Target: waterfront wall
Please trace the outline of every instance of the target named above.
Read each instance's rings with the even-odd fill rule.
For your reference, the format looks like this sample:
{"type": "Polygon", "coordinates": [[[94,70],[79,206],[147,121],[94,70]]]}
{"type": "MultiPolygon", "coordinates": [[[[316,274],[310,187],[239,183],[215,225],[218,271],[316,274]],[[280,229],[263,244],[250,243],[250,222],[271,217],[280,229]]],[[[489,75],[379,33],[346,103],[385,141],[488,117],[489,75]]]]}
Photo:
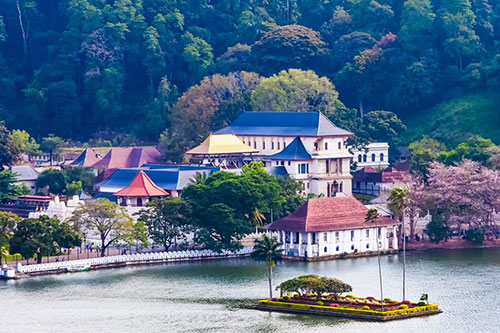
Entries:
{"type": "Polygon", "coordinates": [[[209,250],[193,250],[183,251],[161,252],[140,253],[128,255],[123,255],[84,259],[75,260],[60,262],[55,262],[42,264],[24,265],[18,264],[16,269],[18,273],[32,276],[50,274],[55,274],[82,268],[83,267],[90,267],[90,269],[96,269],[120,267],[131,265],[155,264],[171,262],[207,260],[249,256],[253,250],[251,247],[247,247],[235,252],[228,251],[216,252],[209,250]]]}

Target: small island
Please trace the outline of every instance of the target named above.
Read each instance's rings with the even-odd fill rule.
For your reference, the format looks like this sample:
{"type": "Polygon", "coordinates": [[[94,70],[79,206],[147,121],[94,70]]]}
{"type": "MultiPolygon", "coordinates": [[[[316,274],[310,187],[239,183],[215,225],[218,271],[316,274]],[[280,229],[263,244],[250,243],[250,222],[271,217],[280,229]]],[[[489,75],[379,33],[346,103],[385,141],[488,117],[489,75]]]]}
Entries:
{"type": "Polygon", "coordinates": [[[358,297],[351,295],[342,296],[341,294],[352,291],[352,287],[341,280],[313,275],[304,275],[281,283],[277,288],[281,290],[282,296],[268,300],[260,300],[256,306],[257,310],[317,315],[341,317],[363,320],[378,321],[385,321],[437,314],[442,312],[436,304],[430,304],[425,300],[427,295],[423,295],[421,302],[411,302],[406,300],[401,302],[386,298],[382,300],[371,297],[358,297]]]}

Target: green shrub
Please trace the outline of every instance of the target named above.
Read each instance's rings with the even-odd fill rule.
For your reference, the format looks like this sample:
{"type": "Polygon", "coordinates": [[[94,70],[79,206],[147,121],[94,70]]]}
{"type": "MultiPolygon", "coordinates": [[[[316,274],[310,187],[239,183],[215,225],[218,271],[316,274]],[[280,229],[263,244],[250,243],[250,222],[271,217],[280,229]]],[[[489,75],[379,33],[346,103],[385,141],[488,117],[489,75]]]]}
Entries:
{"type": "Polygon", "coordinates": [[[387,302],[392,302],[392,299],[388,298],[384,298],[384,301],[387,302]]]}
{"type": "Polygon", "coordinates": [[[283,299],[285,298],[281,297],[276,299],[278,300],[276,301],[280,301],[280,302],[285,300],[283,299]]]}
{"type": "Polygon", "coordinates": [[[300,294],[298,293],[294,293],[293,297],[295,298],[300,297],[300,294]]]}
{"type": "Polygon", "coordinates": [[[425,302],[421,301],[416,304],[419,306],[424,306],[427,304],[425,302]]]}
{"type": "Polygon", "coordinates": [[[325,305],[324,304],[322,301],[318,301],[314,304],[321,306],[325,305]]]}
{"type": "Polygon", "coordinates": [[[361,309],[364,310],[370,310],[370,307],[365,305],[366,306],[362,306],[361,309]]]}
{"type": "Polygon", "coordinates": [[[289,295],[285,295],[281,298],[284,300],[289,300],[290,298],[290,296],[289,295]]]}
{"type": "Polygon", "coordinates": [[[403,304],[399,306],[399,309],[408,309],[408,305],[404,304],[403,304]]]}
{"type": "Polygon", "coordinates": [[[344,297],[349,298],[354,298],[356,297],[350,294],[349,294],[344,297]]]}

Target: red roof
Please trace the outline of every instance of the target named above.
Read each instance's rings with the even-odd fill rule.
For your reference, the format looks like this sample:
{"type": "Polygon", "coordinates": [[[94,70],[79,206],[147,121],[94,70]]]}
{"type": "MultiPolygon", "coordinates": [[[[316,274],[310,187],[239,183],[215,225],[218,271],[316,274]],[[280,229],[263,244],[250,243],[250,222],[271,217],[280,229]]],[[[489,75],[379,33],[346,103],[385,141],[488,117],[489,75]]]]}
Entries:
{"type": "Polygon", "coordinates": [[[90,167],[100,161],[102,157],[96,152],[91,148],[89,147],[84,150],[77,158],[70,163],[70,165],[75,165],[83,167],[90,167]]]}
{"type": "Polygon", "coordinates": [[[152,197],[165,196],[169,195],[167,192],[158,186],[141,170],[128,186],[113,194],[114,196],[127,197],[152,197]]]}
{"type": "Polygon", "coordinates": [[[127,168],[140,167],[145,164],[157,163],[161,154],[155,147],[128,147],[126,148],[113,148],[99,161],[92,165],[93,168],[101,168],[110,169],[127,168]]]}
{"type": "MultiPolygon", "coordinates": [[[[360,202],[351,195],[346,197],[337,197],[315,198],[310,199],[302,205],[292,214],[265,226],[265,229],[298,232],[309,232],[332,231],[350,229],[358,229],[362,228],[373,227],[373,224],[368,224],[365,220],[368,209],[360,202]]],[[[400,223],[390,218],[380,216],[377,221],[377,226],[388,226],[397,225],[400,223]]]]}

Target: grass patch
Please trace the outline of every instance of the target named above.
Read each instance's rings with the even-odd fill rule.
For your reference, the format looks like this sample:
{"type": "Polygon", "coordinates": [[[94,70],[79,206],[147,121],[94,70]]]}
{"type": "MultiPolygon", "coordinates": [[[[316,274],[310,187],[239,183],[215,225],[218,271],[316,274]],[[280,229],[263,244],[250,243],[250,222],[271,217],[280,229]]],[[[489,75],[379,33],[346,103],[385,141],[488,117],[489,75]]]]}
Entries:
{"type": "Polygon", "coordinates": [[[465,141],[471,134],[479,135],[485,138],[489,138],[498,145],[500,142],[500,114],[498,110],[500,107],[500,94],[485,93],[481,94],[470,94],[454,98],[436,105],[429,109],[408,117],[404,121],[408,128],[408,130],[403,139],[408,143],[420,139],[424,134],[445,143],[448,149],[452,149],[459,143],[465,141]]]}

